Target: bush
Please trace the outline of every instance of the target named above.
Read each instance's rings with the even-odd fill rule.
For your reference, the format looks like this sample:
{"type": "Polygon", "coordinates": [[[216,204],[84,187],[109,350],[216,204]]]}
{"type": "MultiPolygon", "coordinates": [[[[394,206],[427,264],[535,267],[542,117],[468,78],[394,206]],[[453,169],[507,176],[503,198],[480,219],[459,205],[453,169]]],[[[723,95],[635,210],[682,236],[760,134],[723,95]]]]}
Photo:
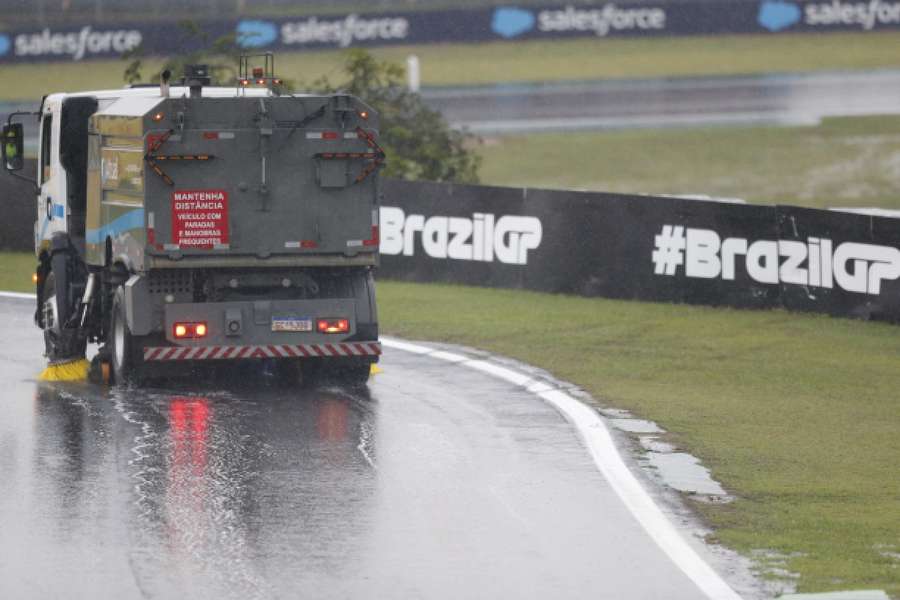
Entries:
{"type": "Polygon", "coordinates": [[[384,148],[387,155],[385,175],[402,179],[477,183],[480,157],[469,148],[476,140],[470,134],[451,129],[440,113],[426,106],[420,95],[412,92],[405,85],[404,67],[385,61],[378,61],[368,52],[359,48],[347,51],[343,69],[347,79],[336,85],[324,78],[314,82],[313,87],[318,91],[329,93],[341,91],[357,96],[380,114],[380,129],[379,144],[384,148]]]}

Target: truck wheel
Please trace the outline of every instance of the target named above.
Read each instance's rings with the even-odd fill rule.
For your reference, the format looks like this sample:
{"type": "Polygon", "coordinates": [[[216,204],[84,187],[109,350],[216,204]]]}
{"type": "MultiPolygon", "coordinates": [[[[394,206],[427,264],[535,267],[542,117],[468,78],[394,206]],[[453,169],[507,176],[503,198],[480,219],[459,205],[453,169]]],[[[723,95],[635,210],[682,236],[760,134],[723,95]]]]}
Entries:
{"type": "Polygon", "coordinates": [[[333,384],[356,388],[366,386],[371,370],[371,363],[367,361],[348,359],[332,359],[328,360],[314,359],[302,364],[302,376],[304,383],[313,385],[326,384],[333,384]]]}
{"type": "Polygon", "coordinates": [[[44,282],[41,311],[44,327],[45,352],[48,359],[52,362],[59,362],[84,356],[86,348],[86,340],[83,336],[79,336],[77,330],[67,329],[65,326],[71,315],[72,308],[67,301],[68,295],[64,261],[58,261],[55,256],[53,263],[55,268],[49,271],[44,282]]]}
{"type": "Polygon", "coordinates": [[[118,287],[114,296],[109,337],[110,359],[114,384],[121,384],[129,383],[140,384],[142,380],[143,359],[139,354],[140,350],[135,338],[128,329],[125,307],[124,288],[118,287]]]}
{"type": "Polygon", "coordinates": [[[342,378],[349,386],[358,388],[367,385],[371,372],[371,363],[365,362],[360,364],[356,363],[339,367],[343,376],[342,378]]]}

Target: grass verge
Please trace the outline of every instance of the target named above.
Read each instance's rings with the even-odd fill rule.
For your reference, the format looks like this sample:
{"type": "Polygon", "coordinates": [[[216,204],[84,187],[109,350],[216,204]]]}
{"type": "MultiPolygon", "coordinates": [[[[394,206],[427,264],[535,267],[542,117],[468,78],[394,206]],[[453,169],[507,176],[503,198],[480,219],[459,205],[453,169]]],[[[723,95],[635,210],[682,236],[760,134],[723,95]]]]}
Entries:
{"type": "Polygon", "coordinates": [[[483,183],[530,187],[584,189],[632,193],[697,194],[742,198],[752,202],[781,203],[815,207],[870,206],[900,209],[900,116],[829,118],[817,127],[734,127],[521,135],[488,140],[478,149],[483,158],[481,177],[483,183]]]}
{"type": "Polygon", "coordinates": [[[34,285],[31,280],[31,276],[35,269],[37,262],[33,254],[12,252],[0,252],[0,291],[8,291],[34,293],[34,285]]]}
{"type": "MultiPolygon", "coordinates": [[[[466,344],[522,360],[583,386],[603,405],[625,408],[672,431],[675,444],[700,457],[719,481],[738,496],[727,506],[695,504],[724,544],[748,554],[764,549],[787,557],[785,568],[800,574],[800,591],[879,588],[900,596],[900,521],[897,517],[900,482],[896,474],[900,443],[896,390],[900,388],[900,339],[895,326],[776,311],[748,311],[583,298],[518,291],[380,281],[378,291],[383,331],[404,337],[466,344]]],[[[0,288],[28,291],[33,258],[25,254],[0,253],[0,288]]]]}
{"type": "MultiPolygon", "coordinates": [[[[867,69],[900,67],[900,34],[890,33],[848,33],[720,36],[644,39],[593,39],[400,46],[372,49],[376,56],[404,64],[409,53],[419,55],[424,86],[493,84],[508,82],[578,80],[615,78],[672,77],[810,71],[826,69],[867,69]]],[[[17,83],[0,87],[0,100],[39,100],[45,93],[122,87],[125,61],[106,60],[79,63],[67,62],[20,65],[5,65],[0,68],[4,80],[17,83]]],[[[321,75],[338,77],[343,54],[339,51],[278,52],[277,63],[280,75],[300,83],[313,81],[321,75]]],[[[160,68],[160,60],[146,60],[145,78],[160,68]]]]}

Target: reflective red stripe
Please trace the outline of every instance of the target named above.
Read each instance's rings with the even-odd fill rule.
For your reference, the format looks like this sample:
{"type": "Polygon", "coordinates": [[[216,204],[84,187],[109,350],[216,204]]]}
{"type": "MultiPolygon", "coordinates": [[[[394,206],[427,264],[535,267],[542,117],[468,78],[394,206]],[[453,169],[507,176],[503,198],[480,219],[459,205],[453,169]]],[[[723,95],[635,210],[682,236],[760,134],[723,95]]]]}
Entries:
{"type": "Polygon", "coordinates": [[[278,358],[357,356],[381,355],[381,345],[377,342],[344,342],[321,344],[226,346],[178,346],[144,347],[143,356],[146,361],[227,359],[250,358],[263,358],[267,357],[278,358]]]}

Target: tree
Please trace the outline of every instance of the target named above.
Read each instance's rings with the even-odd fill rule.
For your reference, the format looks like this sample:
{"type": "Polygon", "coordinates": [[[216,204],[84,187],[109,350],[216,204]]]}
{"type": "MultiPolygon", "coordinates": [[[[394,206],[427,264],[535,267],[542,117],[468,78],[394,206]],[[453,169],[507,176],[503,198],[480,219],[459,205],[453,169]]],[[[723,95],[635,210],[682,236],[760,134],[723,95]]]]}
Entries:
{"type": "Polygon", "coordinates": [[[480,157],[470,149],[476,140],[471,134],[451,129],[440,113],[428,107],[419,95],[410,91],[405,85],[405,74],[402,66],[385,61],[378,61],[366,50],[352,49],[346,52],[343,69],[347,79],[334,86],[327,78],[318,79],[313,85],[319,91],[326,93],[341,91],[357,96],[376,110],[380,117],[379,143],[385,150],[387,157],[385,175],[408,180],[420,179],[469,183],[477,183],[480,157]]]}

